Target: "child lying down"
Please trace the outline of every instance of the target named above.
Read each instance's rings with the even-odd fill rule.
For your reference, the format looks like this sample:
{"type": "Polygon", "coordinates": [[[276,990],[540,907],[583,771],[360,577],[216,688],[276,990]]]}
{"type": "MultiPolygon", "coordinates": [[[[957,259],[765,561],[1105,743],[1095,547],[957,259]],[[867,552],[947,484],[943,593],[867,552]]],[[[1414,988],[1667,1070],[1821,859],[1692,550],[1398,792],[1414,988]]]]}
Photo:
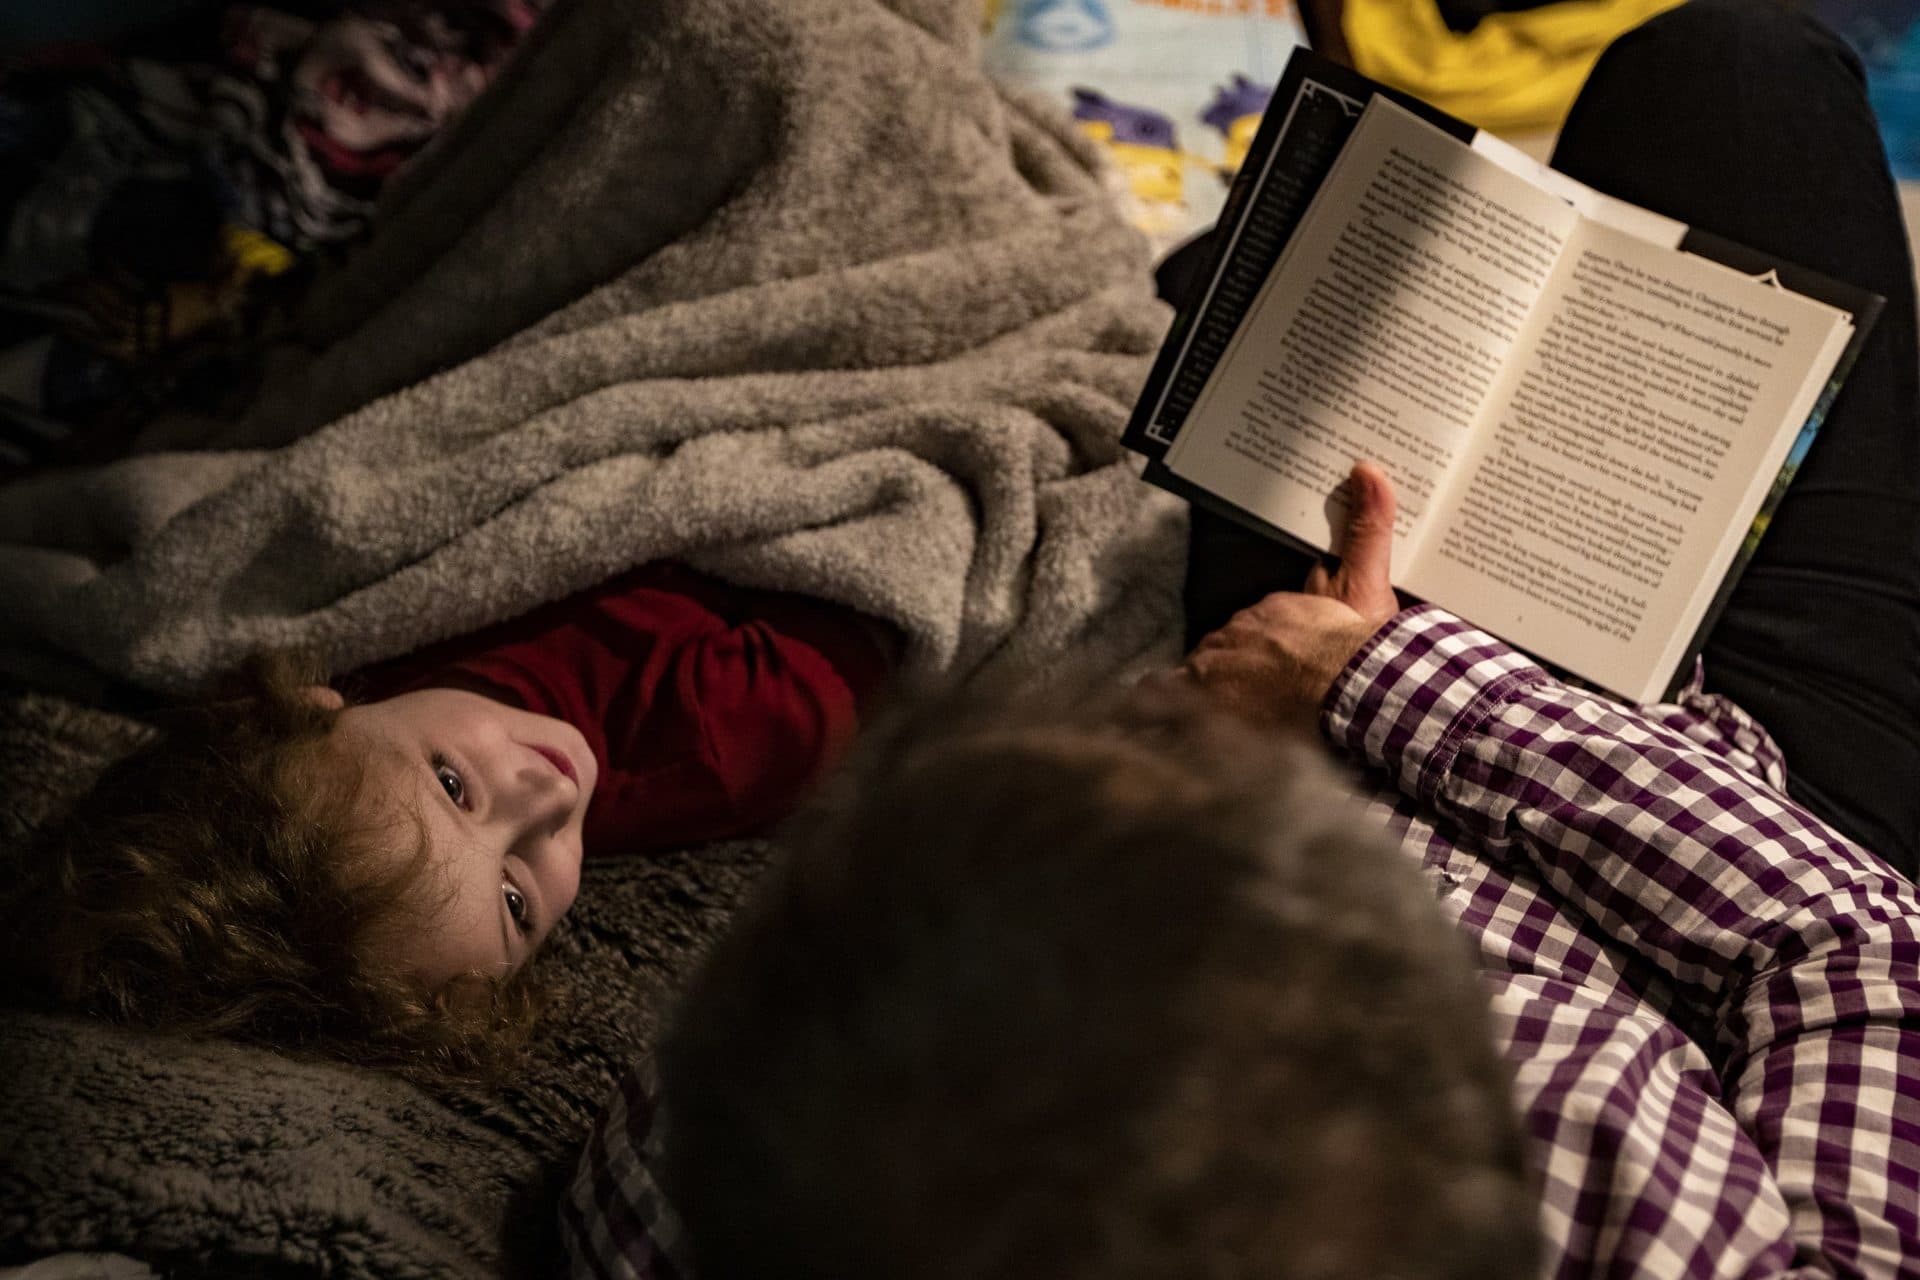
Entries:
{"type": "Polygon", "coordinates": [[[898,639],[889,628],[852,611],[798,596],[736,589],[674,565],[649,565],[518,619],[355,674],[333,686],[288,655],[262,655],[209,698],[176,712],[155,744],[110,769],[32,861],[32,874],[12,891],[11,968],[50,1003],[125,1022],[210,1033],[422,1075],[498,1070],[525,1035],[540,1002],[519,974],[575,899],[583,857],[656,851],[753,833],[780,819],[853,738],[862,701],[885,681],[898,639]]]}

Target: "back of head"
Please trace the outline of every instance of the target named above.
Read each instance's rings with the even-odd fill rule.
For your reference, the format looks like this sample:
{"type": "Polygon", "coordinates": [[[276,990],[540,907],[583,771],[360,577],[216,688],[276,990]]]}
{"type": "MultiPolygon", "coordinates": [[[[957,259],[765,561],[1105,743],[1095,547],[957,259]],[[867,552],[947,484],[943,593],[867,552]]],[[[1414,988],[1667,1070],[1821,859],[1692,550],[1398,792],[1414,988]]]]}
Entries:
{"type": "Polygon", "coordinates": [[[53,1007],[162,1030],[222,1035],[288,1051],[394,1069],[422,1079],[483,1077],[509,1061],[535,1011],[525,992],[480,982],[467,989],[430,992],[377,958],[382,940],[430,898],[424,850],[410,859],[374,855],[407,839],[406,823],[370,818],[353,764],[324,749],[338,710],[306,697],[318,673],[289,655],[264,655],[199,701],[174,709],[153,741],[109,768],[70,814],[46,833],[18,881],[0,888],[11,926],[0,942],[0,960],[17,991],[53,1007]]]}
{"type": "Polygon", "coordinates": [[[1508,1085],[1466,949],[1414,871],[1362,819],[1309,744],[1269,740],[1185,706],[1035,714],[941,706],[874,740],[689,991],[659,1056],[666,1146],[659,1180],[685,1225],[701,1280],[781,1274],[823,1278],[1236,1276],[1518,1277],[1535,1271],[1535,1207],[1508,1085]]]}

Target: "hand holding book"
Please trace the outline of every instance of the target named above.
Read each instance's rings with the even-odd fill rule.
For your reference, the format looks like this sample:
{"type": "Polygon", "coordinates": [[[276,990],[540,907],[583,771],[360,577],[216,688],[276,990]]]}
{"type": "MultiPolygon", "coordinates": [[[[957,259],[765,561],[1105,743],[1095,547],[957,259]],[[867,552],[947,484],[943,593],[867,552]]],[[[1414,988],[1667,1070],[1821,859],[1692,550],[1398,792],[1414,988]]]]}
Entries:
{"type": "Polygon", "coordinates": [[[1317,565],[1300,592],[1277,592],[1238,613],[1221,628],[1205,637],[1179,668],[1147,678],[1151,686],[1191,688],[1225,710],[1264,727],[1310,724],[1340,672],[1373,634],[1401,609],[1391,578],[1397,503],[1390,479],[1375,463],[1363,462],[1354,467],[1346,484],[1347,501],[1339,567],[1332,572],[1317,565]]]}
{"type": "Polygon", "coordinates": [[[1656,701],[1686,673],[1880,306],[1872,296],[1583,187],[1492,139],[1301,52],[1291,63],[1227,209],[1205,288],[1175,324],[1125,439],[1150,458],[1147,478],[1244,525],[1320,552],[1332,547],[1341,522],[1340,478],[1358,458],[1374,458],[1399,489],[1392,548],[1401,586],[1579,678],[1634,701],[1656,701]]]}

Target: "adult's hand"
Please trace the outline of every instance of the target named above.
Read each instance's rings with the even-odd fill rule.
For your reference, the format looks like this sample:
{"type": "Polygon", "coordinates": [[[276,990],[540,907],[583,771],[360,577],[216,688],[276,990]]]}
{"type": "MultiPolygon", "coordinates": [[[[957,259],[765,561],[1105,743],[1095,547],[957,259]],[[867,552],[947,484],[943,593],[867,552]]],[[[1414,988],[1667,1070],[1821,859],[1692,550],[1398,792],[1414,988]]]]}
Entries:
{"type": "Polygon", "coordinates": [[[1396,504],[1390,480],[1377,465],[1363,462],[1350,475],[1348,513],[1337,572],[1316,566],[1301,591],[1275,593],[1233,616],[1224,626],[1204,638],[1178,669],[1147,678],[1154,683],[1196,686],[1204,697],[1252,722],[1270,726],[1311,722],[1339,673],[1358,650],[1400,607],[1391,582],[1391,558],[1396,504]]]}

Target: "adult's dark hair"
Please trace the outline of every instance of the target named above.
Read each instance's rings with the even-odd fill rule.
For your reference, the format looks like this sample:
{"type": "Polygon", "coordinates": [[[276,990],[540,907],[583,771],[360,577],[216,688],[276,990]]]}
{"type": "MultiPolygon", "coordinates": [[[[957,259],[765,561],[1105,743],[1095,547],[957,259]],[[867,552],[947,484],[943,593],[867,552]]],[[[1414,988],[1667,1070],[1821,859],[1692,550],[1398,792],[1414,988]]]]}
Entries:
{"type": "Polygon", "coordinates": [[[1537,1196],[1469,952],[1417,874],[1359,812],[1309,743],[1270,739],[1186,705],[1033,712],[946,704],[876,736],[688,990],[659,1053],[664,1150],[658,1179],[683,1223],[700,1280],[771,1276],[849,1280],[992,1276],[1054,1280],[1181,1276],[1453,1278],[1532,1277],[1537,1264],[1537,1196]]]}
{"type": "Polygon", "coordinates": [[[362,800],[364,775],[350,755],[329,745],[339,712],[306,696],[320,672],[297,656],[270,653],[250,663],[202,699],[161,715],[160,731],[147,745],[108,768],[77,806],[29,852],[20,881],[0,889],[9,925],[0,944],[0,964],[23,993],[45,1005],[161,1030],[220,1035],[291,1052],[384,1068],[419,1079],[485,1079],[510,1066],[537,1012],[535,995],[524,982],[498,983],[477,975],[430,991],[386,956],[395,935],[435,903],[425,842],[403,814],[377,814],[362,800]]]}

